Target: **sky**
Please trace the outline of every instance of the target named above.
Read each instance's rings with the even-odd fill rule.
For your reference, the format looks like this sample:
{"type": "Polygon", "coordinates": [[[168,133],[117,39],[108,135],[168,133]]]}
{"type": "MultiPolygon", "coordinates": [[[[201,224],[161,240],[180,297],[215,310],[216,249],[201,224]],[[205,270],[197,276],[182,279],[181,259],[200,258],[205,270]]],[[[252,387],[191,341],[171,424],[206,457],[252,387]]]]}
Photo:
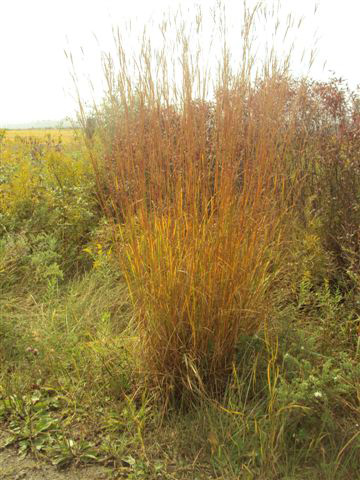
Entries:
{"type": "MultiPolygon", "coordinates": [[[[101,52],[112,52],[114,48],[112,29],[119,27],[128,42],[129,51],[136,48],[136,39],[145,24],[151,37],[156,38],[155,29],[164,12],[176,9],[179,0],[0,0],[0,127],[18,123],[46,120],[60,120],[66,117],[74,118],[78,107],[75,88],[72,75],[75,69],[81,92],[88,101],[92,95],[100,99],[104,88],[101,60],[101,52]],[[130,33],[125,27],[131,20],[132,28],[130,33]],[[93,85],[93,94],[89,86],[90,80],[93,85]],[[71,53],[73,60],[73,66],[69,58],[71,53]]],[[[329,78],[331,72],[346,79],[353,89],[360,83],[360,64],[358,53],[360,42],[360,0],[283,0],[279,15],[282,24],[286,25],[286,16],[289,12],[297,18],[305,17],[301,27],[294,33],[295,47],[309,55],[311,49],[316,48],[316,59],[310,74],[314,78],[322,80],[329,78]]],[[[230,48],[236,50],[243,0],[224,0],[230,27],[230,48]]],[[[197,0],[204,12],[204,22],[205,28],[216,0],[197,0]]],[[[296,75],[304,73],[309,62],[299,56],[294,71],[296,75]]],[[[187,10],[192,8],[195,0],[180,0],[186,20],[187,10]]],[[[256,33],[261,38],[272,36],[263,26],[256,33]]],[[[204,41],[204,56],[211,56],[209,44],[204,41]]],[[[270,6],[274,1],[264,0],[265,5],[270,6]]],[[[256,0],[247,0],[250,5],[256,0]]],[[[284,47],[280,40],[279,47],[284,47]]]]}

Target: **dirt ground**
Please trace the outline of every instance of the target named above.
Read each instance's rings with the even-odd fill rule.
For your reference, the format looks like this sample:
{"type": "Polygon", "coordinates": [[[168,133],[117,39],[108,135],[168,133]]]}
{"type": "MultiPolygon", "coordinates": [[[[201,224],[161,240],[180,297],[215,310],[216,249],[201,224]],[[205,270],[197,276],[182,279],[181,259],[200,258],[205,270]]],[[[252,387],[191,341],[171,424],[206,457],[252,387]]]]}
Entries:
{"type": "Polygon", "coordinates": [[[0,479],[3,480],[87,480],[101,480],[105,479],[116,478],[109,470],[103,467],[95,466],[80,468],[71,468],[63,471],[59,470],[54,467],[43,462],[30,457],[24,459],[20,459],[15,450],[11,448],[0,450],[0,479]]]}

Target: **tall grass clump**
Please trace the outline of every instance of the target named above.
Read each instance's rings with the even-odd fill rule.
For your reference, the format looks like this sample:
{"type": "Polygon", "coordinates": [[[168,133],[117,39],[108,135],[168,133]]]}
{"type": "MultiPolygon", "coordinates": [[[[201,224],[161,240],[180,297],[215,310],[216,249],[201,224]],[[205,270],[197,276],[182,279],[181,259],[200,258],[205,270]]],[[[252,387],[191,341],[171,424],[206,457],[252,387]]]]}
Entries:
{"type": "MultiPolygon", "coordinates": [[[[222,391],[231,372],[240,336],[256,334],[263,328],[269,329],[282,267],[280,251],[284,241],[286,207],[288,192],[283,171],[291,140],[295,132],[293,119],[297,98],[289,96],[288,57],[283,63],[275,59],[274,51],[270,51],[261,68],[255,66],[251,43],[254,24],[264,13],[260,4],[252,11],[245,8],[242,28],[240,64],[234,69],[227,43],[226,15],[220,12],[218,23],[221,44],[216,63],[207,62],[202,42],[204,31],[203,16],[199,10],[190,27],[179,15],[163,22],[160,29],[164,44],[156,49],[145,31],[139,53],[131,57],[119,32],[116,36],[117,58],[105,57],[104,68],[108,89],[104,103],[95,107],[96,128],[89,144],[99,193],[104,209],[114,222],[119,262],[127,282],[134,307],[134,321],[139,340],[136,355],[148,385],[161,388],[165,399],[184,400],[189,393],[218,395],[222,391]]],[[[83,123],[86,129],[86,114],[81,107],[83,123]]],[[[219,44],[214,42],[214,52],[219,44]]]]}

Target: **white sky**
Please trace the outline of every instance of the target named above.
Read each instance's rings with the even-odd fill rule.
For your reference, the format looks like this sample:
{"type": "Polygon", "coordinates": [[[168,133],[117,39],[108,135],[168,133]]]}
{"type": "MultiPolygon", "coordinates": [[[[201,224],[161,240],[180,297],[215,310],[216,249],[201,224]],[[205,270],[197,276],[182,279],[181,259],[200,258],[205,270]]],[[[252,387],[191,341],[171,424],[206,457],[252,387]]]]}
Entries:
{"type": "MultiPolygon", "coordinates": [[[[64,53],[65,49],[73,54],[77,71],[84,86],[87,78],[91,78],[97,92],[101,93],[101,68],[100,55],[102,50],[108,51],[112,45],[112,26],[121,25],[125,20],[132,19],[135,28],[149,22],[150,16],[156,24],[163,11],[179,4],[176,0],[0,0],[0,127],[7,124],[49,119],[59,120],[67,116],[73,117],[77,107],[70,71],[70,64],[64,53]]],[[[314,45],[314,38],[317,37],[317,61],[311,73],[314,78],[326,79],[331,71],[348,80],[353,89],[360,81],[360,61],[359,57],[360,37],[360,0],[283,0],[284,7],[296,15],[305,17],[304,23],[296,39],[296,46],[309,52],[314,45]],[[314,17],[313,11],[317,3],[319,7],[314,17]],[[324,71],[323,66],[325,59],[327,63],[324,71]]],[[[229,20],[237,24],[243,0],[225,0],[229,20]]],[[[206,12],[216,0],[197,0],[206,12]]],[[[194,4],[194,0],[181,0],[184,9],[194,4]]],[[[270,4],[273,0],[265,0],[264,4],[270,4]]],[[[301,73],[300,60],[297,67],[301,73]]]]}

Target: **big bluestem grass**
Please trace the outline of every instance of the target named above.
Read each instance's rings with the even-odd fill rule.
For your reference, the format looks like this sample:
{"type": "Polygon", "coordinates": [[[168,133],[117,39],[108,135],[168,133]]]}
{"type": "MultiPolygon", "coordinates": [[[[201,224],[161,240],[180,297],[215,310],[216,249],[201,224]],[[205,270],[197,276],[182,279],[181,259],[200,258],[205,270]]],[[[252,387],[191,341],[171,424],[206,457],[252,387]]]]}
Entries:
{"type": "MultiPolygon", "coordinates": [[[[154,49],[146,32],[137,58],[131,60],[120,35],[116,34],[117,60],[106,56],[104,64],[108,90],[103,104],[95,108],[96,133],[89,142],[100,198],[107,213],[114,221],[120,263],[133,300],[135,326],[140,340],[137,354],[148,384],[161,388],[165,399],[183,399],[185,393],[216,394],[222,391],[231,372],[239,336],[253,334],[269,324],[281,267],[280,253],[284,238],[284,222],[288,193],[284,175],[284,166],[291,140],[295,132],[293,118],[297,97],[289,95],[288,62],[276,62],[273,50],[256,74],[250,43],[257,6],[254,11],[245,10],[242,33],[243,54],[240,68],[236,70],[231,65],[231,53],[226,42],[225,17],[221,17],[220,28],[223,41],[216,71],[216,79],[211,98],[209,86],[210,77],[201,59],[202,46],[196,46],[196,36],[202,29],[201,11],[194,22],[195,44],[178,18],[170,28],[176,44],[167,43],[168,23],[160,27],[164,38],[163,48],[154,49]]],[[[83,124],[86,129],[86,116],[80,104],[83,124]]]]}

